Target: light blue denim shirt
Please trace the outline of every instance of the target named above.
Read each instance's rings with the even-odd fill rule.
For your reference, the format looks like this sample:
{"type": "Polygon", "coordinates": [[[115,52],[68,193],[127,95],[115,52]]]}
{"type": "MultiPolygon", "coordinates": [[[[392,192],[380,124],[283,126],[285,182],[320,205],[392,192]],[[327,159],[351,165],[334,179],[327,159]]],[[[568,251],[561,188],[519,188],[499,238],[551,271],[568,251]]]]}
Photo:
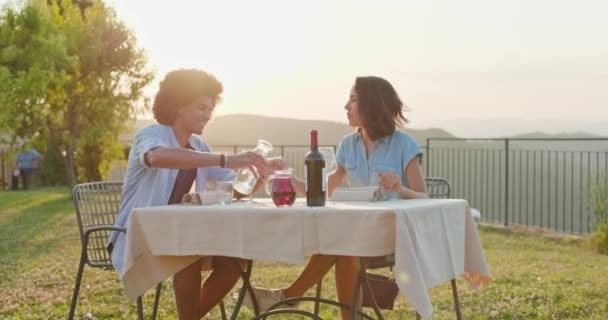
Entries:
{"type": "MultiPolygon", "coordinates": [[[[121,205],[118,212],[115,225],[125,227],[127,223],[129,215],[134,208],[167,205],[179,170],[148,167],[144,159],[147,152],[160,147],[180,147],[171,127],[159,124],[154,124],[141,129],[136,133],[133,145],[129,154],[126,174],[124,180],[121,205]]],[[[197,169],[195,188],[198,193],[206,188],[207,180],[216,181],[234,180],[234,171],[216,166],[197,169]]],[[[124,245],[124,233],[118,232],[112,232],[108,240],[113,243],[112,262],[121,279],[123,275],[124,245]]],[[[196,136],[192,136],[188,142],[196,151],[211,152],[211,148],[196,136]]]]}
{"type": "Polygon", "coordinates": [[[23,152],[17,156],[17,160],[18,168],[21,169],[35,169],[36,165],[36,162],[41,155],[34,149],[30,149],[24,152],[23,152]]]}
{"type": "MultiPolygon", "coordinates": [[[[423,154],[422,150],[412,137],[405,133],[397,130],[392,134],[380,139],[375,142],[371,154],[367,155],[364,142],[359,131],[346,136],[341,141],[336,154],[337,163],[346,171],[347,177],[347,182],[350,187],[372,186],[379,185],[378,180],[377,172],[382,171],[392,171],[401,178],[402,184],[407,187],[408,185],[405,170],[410,161],[423,154]]],[[[388,198],[398,198],[398,193],[390,193],[384,196],[388,198]]]]}

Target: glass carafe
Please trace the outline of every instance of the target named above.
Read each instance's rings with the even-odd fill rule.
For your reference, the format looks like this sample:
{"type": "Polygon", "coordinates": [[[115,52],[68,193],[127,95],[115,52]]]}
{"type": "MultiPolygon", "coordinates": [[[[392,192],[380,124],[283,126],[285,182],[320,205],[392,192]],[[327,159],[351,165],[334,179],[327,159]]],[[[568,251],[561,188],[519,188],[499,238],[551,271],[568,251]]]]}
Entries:
{"type": "Polygon", "coordinates": [[[275,170],[273,175],[269,176],[266,187],[266,192],[270,195],[274,203],[277,207],[286,206],[291,206],[295,203],[296,194],[295,189],[292,182],[292,177],[293,169],[291,168],[280,170],[275,170]]]}
{"type": "MultiPolygon", "coordinates": [[[[236,175],[234,179],[233,189],[244,195],[250,195],[257,182],[257,177],[256,179],[257,172],[255,173],[249,168],[241,168],[236,171],[236,175]]],[[[267,141],[263,140],[258,140],[258,144],[252,151],[260,155],[266,159],[268,155],[273,148],[271,144],[267,141]]]]}

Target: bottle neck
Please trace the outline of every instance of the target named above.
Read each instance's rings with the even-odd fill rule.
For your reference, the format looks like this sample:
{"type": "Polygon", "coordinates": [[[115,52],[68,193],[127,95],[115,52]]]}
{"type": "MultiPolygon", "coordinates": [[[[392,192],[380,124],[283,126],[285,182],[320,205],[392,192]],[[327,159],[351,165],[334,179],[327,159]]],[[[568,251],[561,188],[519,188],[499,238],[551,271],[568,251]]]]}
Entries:
{"type": "Polygon", "coordinates": [[[313,130],[310,135],[310,146],[312,151],[318,151],[318,135],[316,130],[313,130]]]}

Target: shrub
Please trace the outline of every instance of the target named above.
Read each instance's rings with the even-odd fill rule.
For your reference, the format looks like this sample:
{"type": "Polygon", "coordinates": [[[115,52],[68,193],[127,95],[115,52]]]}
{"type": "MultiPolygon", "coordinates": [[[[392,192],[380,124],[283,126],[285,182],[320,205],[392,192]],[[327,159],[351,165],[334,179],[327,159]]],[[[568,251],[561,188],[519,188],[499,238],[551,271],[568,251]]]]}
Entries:
{"type": "Polygon", "coordinates": [[[603,181],[591,188],[589,194],[589,200],[588,198],[590,208],[594,216],[594,221],[592,225],[593,231],[591,238],[591,242],[594,248],[599,252],[604,254],[608,254],[608,183],[603,181]]]}

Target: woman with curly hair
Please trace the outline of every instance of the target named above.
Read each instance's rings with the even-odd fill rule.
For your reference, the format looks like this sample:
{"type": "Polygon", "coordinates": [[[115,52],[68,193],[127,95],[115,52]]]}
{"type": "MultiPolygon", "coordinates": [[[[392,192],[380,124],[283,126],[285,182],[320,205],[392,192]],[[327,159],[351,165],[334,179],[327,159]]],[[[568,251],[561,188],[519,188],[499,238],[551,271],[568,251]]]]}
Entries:
{"type": "MultiPolygon", "coordinates": [[[[268,170],[265,160],[256,153],[248,152],[235,155],[214,154],[208,144],[195,135],[200,135],[212,116],[223,89],[221,83],[213,76],[201,70],[183,69],[168,73],[160,84],[160,88],[154,100],[153,112],[158,123],[145,127],[137,131],[128,159],[128,165],[123,186],[122,200],[116,221],[116,226],[125,227],[132,208],[157,206],[178,203],[196,181],[196,191],[204,191],[208,180],[217,181],[233,180],[235,168],[254,167],[261,173],[268,170]]],[[[180,320],[199,319],[205,315],[227,294],[237,281],[240,275],[238,268],[228,257],[202,257],[174,275],[173,280],[178,317],[180,320]],[[201,270],[212,270],[201,287],[201,270]]],[[[124,276],[124,257],[125,233],[114,232],[110,235],[108,249],[111,254],[112,262],[120,277],[124,276]]]]}

